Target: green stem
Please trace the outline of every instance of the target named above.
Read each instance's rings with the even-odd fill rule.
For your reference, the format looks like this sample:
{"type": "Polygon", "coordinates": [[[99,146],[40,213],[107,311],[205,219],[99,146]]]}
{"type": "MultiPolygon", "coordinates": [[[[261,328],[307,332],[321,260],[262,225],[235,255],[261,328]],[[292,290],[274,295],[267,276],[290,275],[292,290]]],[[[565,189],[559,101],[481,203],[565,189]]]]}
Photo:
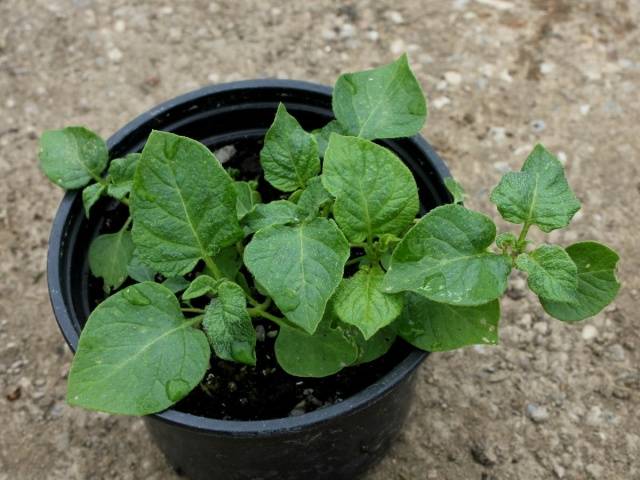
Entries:
{"type": "Polygon", "coordinates": [[[122,198],[118,200],[125,205],[128,206],[130,205],[129,199],[125,197],[122,197],[122,198]]]}
{"type": "Polygon", "coordinates": [[[200,324],[204,318],[204,315],[198,315],[198,316],[191,318],[188,319],[188,322],[190,326],[195,326],[200,324]]]}
{"type": "Polygon", "coordinates": [[[202,314],[206,311],[204,309],[192,307],[184,307],[180,309],[182,310],[180,311],[187,313],[198,313],[202,314]]]}
{"type": "Polygon", "coordinates": [[[224,277],[222,273],[211,257],[207,255],[208,256],[204,256],[204,260],[206,265],[213,275],[216,280],[220,280],[224,277]]]}
{"type": "Polygon", "coordinates": [[[259,309],[249,308],[248,311],[251,317],[261,317],[269,320],[275,323],[280,327],[284,326],[288,326],[286,321],[284,318],[275,316],[265,311],[259,309]]]}
{"type": "Polygon", "coordinates": [[[352,242],[349,244],[350,248],[360,248],[364,249],[368,246],[367,245],[366,243],[362,243],[352,242]]]}
{"type": "Polygon", "coordinates": [[[526,242],[526,237],[531,226],[532,225],[528,223],[524,223],[523,227],[517,240],[516,245],[517,253],[522,253],[526,242]]]}
{"type": "Polygon", "coordinates": [[[132,221],[132,217],[130,215],[124,224],[121,229],[121,231],[123,231],[127,230],[132,221]]]}
{"type": "Polygon", "coordinates": [[[360,262],[366,256],[360,256],[349,260],[346,262],[346,266],[349,266],[360,262]]]}

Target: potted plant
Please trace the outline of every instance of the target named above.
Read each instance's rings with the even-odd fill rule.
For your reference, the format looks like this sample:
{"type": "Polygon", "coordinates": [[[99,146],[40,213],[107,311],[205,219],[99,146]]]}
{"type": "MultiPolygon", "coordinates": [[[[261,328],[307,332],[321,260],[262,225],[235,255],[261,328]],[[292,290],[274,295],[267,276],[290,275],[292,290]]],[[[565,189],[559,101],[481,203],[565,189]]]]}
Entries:
{"type": "Polygon", "coordinates": [[[73,405],[117,414],[141,415],[173,467],[193,478],[253,479],[354,478],[378,460],[401,429],[408,412],[413,372],[428,353],[498,341],[499,301],[514,267],[527,273],[529,286],[550,315],[569,323],[594,315],[614,299],[619,287],[615,274],[618,255],[603,244],[582,242],[566,247],[530,244],[526,235],[533,225],[546,232],[566,227],[581,205],[567,184],[561,163],[541,145],[535,147],[520,172],[507,172],[490,196],[505,220],[522,226],[519,234],[499,233],[489,217],[462,206],[463,191],[418,133],[427,117],[426,99],[404,56],[387,66],[340,76],[333,90],[301,82],[263,80],[210,87],[178,98],[145,113],[107,141],[81,126],[43,133],[39,160],[47,177],[68,191],[54,221],[48,260],[49,287],[54,312],[67,342],[76,353],[69,376],[67,400],[73,405]]]}

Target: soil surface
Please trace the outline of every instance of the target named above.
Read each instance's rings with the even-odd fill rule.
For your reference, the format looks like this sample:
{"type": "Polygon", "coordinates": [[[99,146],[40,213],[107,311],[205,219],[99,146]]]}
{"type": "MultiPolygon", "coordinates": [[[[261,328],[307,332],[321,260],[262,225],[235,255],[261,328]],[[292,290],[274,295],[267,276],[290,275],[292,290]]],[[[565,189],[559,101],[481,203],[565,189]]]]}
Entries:
{"type": "Polygon", "coordinates": [[[431,356],[421,369],[410,424],[388,455],[367,480],[462,479],[640,479],[640,370],[638,314],[640,260],[636,220],[640,215],[640,95],[640,3],[632,0],[434,0],[277,2],[264,0],[153,2],[77,0],[4,0],[0,2],[0,395],[0,479],[177,479],[150,441],[141,420],[93,413],[68,407],[64,402],[65,382],[71,358],[54,321],[47,298],[45,260],[49,228],[62,193],[39,173],[36,160],[38,134],[44,129],[82,123],[106,136],[138,114],[167,99],[209,83],[268,76],[332,83],[339,72],[370,67],[391,60],[406,50],[430,100],[430,118],[423,132],[470,194],[468,205],[496,216],[486,196],[503,172],[518,168],[532,146],[541,141],[566,163],[569,179],[583,205],[569,232],[534,233],[535,238],[566,244],[585,239],[605,241],[621,252],[620,277],[624,285],[616,302],[593,319],[571,326],[547,318],[519,275],[504,301],[500,346],[471,348],[431,356]]]}

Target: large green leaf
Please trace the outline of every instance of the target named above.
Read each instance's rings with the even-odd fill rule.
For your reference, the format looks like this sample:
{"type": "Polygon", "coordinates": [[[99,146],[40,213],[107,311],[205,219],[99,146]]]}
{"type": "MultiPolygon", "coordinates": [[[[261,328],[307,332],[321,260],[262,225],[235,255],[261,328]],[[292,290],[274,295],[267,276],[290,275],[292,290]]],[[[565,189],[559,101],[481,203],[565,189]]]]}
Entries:
{"type": "Polygon", "coordinates": [[[128,275],[128,266],[132,259],[135,247],[131,237],[131,232],[124,227],[120,232],[100,235],[91,242],[88,256],[90,269],[93,275],[103,279],[106,291],[117,288],[123,284],[128,275]]]}
{"type": "Polygon", "coordinates": [[[418,133],[426,120],[427,112],[426,102],[421,87],[410,69],[406,55],[402,55],[399,59],[390,64],[375,69],[341,75],[335,84],[332,103],[334,113],[338,121],[350,134],[369,139],[406,137],[418,133]]]}
{"type": "Polygon", "coordinates": [[[354,137],[346,137],[332,134],[325,156],[322,179],[323,185],[336,198],[333,209],[336,221],[349,240],[355,242],[387,233],[402,234],[416,216],[419,206],[417,187],[411,171],[390,151],[367,140],[354,137]]]}
{"type": "Polygon", "coordinates": [[[169,277],[184,274],[192,270],[198,261],[214,255],[223,247],[233,244],[243,236],[236,216],[236,193],[231,179],[210,151],[203,145],[193,140],[170,133],[153,131],[145,146],[135,174],[132,193],[133,237],[139,255],[144,262],[164,275],[169,277]]]}
{"type": "Polygon", "coordinates": [[[242,223],[246,233],[253,233],[266,227],[273,225],[281,225],[300,222],[302,216],[302,212],[297,205],[287,200],[278,200],[265,204],[258,204],[243,218],[242,223]]]}
{"type": "Polygon", "coordinates": [[[91,314],[81,334],[69,377],[67,399],[70,404],[111,413],[131,415],[146,415],[164,410],[184,397],[200,382],[207,370],[210,352],[205,333],[193,327],[199,319],[185,319],[180,310],[180,305],[172,292],[158,284],[146,282],[128,287],[105,300],[91,314]]]}
{"type": "Polygon", "coordinates": [[[495,238],[496,229],[491,219],[479,213],[469,210],[462,206],[450,204],[438,207],[427,214],[412,228],[398,245],[392,256],[389,269],[383,283],[383,288],[390,293],[402,291],[413,291],[437,302],[467,306],[484,304],[502,295],[507,285],[507,279],[511,269],[511,261],[509,256],[492,253],[487,250],[495,238]]]}
{"type": "Polygon", "coordinates": [[[498,324],[500,316],[500,306],[497,299],[485,304],[471,307],[456,306],[434,302],[420,295],[407,292],[404,311],[394,325],[399,336],[418,348],[429,351],[447,351],[474,344],[498,344],[498,324]]]}
{"type": "Polygon", "coordinates": [[[90,210],[94,204],[98,201],[106,189],[105,185],[100,183],[96,183],[86,186],[82,191],[82,195],[83,205],[85,212],[86,217],[89,218],[90,214],[90,210]]]}
{"type": "Polygon", "coordinates": [[[284,104],[280,103],[273,124],[265,135],[264,146],[260,154],[260,159],[264,172],[265,179],[279,190],[287,192],[305,187],[307,181],[318,174],[320,170],[320,162],[316,140],[312,135],[304,131],[295,118],[287,112],[284,104]]]}
{"type": "Polygon", "coordinates": [[[558,302],[540,296],[540,300],[546,312],[550,315],[560,320],[570,322],[578,321],[595,315],[615,299],[621,284],[616,279],[616,267],[619,257],[617,253],[606,246],[595,242],[588,241],[574,244],[568,247],[566,251],[577,267],[577,289],[572,299],[566,302],[558,302]]]}
{"type": "Polygon", "coordinates": [[[545,232],[567,226],[573,216],[580,208],[580,203],[567,183],[562,165],[556,158],[541,145],[537,145],[528,157],[520,172],[507,172],[492,192],[490,199],[497,207],[504,220],[517,224],[536,225],[545,232]]]}
{"type": "Polygon", "coordinates": [[[108,150],[105,142],[98,135],[83,127],[69,127],[59,130],[52,130],[44,132],[40,140],[39,158],[42,169],[49,179],[65,189],[75,189],[87,185],[91,179],[95,179],[100,177],[108,162],[108,150]]]}
{"type": "Polygon", "coordinates": [[[327,302],[342,279],[344,266],[349,254],[349,246],[343,235],[333,221],[322,218],[317,218],[308,223],[294,226],[276,225],[258,231],[244,250],[244,258],[245,264],[255,278],[269,294],[283,314],[293,323],[310,333],[315,331],[323,316],[327,302]]]}
{"type": "Polygon", "coordinates": [[[114,159],[110,162],[108,172],[108,178],[109,182],[108,189],[108,194],[117,199],[121,199],[125,197],[130,193],[137,164],[141,156],[141,153],[130,153],[124,157],[114,159]]]}
{"type": "Polygon", "coordinates": [[[378,266],[365,267],[357,272],[353,277],[343,280],[336,292],[334,306],[337,316],[344,322],[354,326],[361,331],[365,339],[369,339],[382,328],[388,325],[400,315],[403,307],[403,294],[387,294],[380,289],[384,276],[383,270],[378,266]]]}
{"type": "Polygon", "coordinates": [[[224,281],[217,285],[217,298],[212,301],[207,308],[203,322],[203,328],[216,355],[225,360],[234,361],[251,365],[256,365],[255,347],[256,343],[256,334],[246,307],[245,295],[241,287],[233,282],[224,281]]]}
{"type": "Polygon", "coordinates": [[[542,245],[531,252],[520,254],[516,260],[516,267],[521,270],[527,272],[529,288],[538,295],[549,300],[560,301],[571,301],[575,296],[578,282],[576,265],[564,249],[558,246],[548,245],[542,245]]]}

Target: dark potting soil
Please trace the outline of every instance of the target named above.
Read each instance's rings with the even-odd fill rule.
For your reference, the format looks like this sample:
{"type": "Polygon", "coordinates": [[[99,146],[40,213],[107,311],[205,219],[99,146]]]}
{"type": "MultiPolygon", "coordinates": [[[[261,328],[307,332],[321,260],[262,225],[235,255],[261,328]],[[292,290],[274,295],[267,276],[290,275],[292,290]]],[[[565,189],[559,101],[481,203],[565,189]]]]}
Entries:
{"type": "MultiPolygon", "coordinates": [[[[179,411],[210,418],[228,420],[264,420],[299,415],[337,403],[361,391],[384,376],[408,354],[410,347],[399,338],[386,355],[372,362],[347,368],[332,376],[321,378],[304,378],[291,376],[282,370],[276,361],[274,347],[279,328],[268,320],[254,319],[257,336],[256,354],[257,362],[255,367],[221,360],[212,355],[210,367],[200,385],[173,407],[179,411]]],[[[250,180],[259,178],[261,172],[258,157],[262,141],[251,140],[236,143],[225,151],[232,156],[223,166],[236,170],[237,180],[250,180]]],[[[99,233],[116,232],[126,220],[128,211],[123,206],[104,198],[101,202],[105,220],[99,233]]],[[[89,285],[90,303],[92,308],[106,298],[101,280],[90,275],[89,285]]],[[[260,178],[258,187],[264,202],[287,197],[260,178]]],[[[132,283],[129,279],[121,288],[125,288],[132,283]]],[[[184,278],[191,279],[195,276],[191,274],[184,278]]]]}

